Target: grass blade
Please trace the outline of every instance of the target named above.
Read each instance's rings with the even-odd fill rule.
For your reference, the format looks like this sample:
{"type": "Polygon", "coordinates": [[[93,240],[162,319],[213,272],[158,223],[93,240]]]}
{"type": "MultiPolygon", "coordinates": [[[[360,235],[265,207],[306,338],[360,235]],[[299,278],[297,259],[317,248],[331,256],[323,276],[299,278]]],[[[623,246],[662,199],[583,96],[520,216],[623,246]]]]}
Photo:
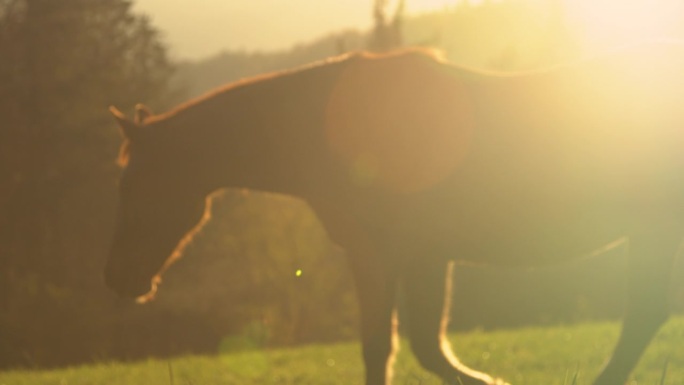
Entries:
{"type": "Polygon", "coordinates": [[[669,356],[666,360],[664,365],[663,368],[660,381],[659,383],[660,385],[664,385],[665,383],[666,378],[669,364],[670,359],[669,356]]]}
{"type": "Polygon", "coordinates": [[[578,363],[577,368],[573,376],[572,384],[570,385],[577,385],[577,383],[580,371],[579,369],[579,365],[578,363]]]}
{"type": "Polygon", "coordinates": [[[170,361],[167,362],[168,366],[169,376],[170,381],[170,385],[174,385],[174,380],[172,367],[170,361]]]}

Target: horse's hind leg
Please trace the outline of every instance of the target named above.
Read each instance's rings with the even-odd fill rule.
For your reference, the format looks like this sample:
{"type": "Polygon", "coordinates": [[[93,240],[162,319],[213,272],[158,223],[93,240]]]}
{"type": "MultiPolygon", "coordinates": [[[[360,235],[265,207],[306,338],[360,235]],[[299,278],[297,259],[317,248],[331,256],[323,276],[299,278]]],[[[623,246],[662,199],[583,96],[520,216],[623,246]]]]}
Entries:
{"type": "Polygon", "coordinates": [[[624,384],[644,351],[653,337],[669,316],[671,275],[675,258],[679,253],[682,234],[678,232],[669,236],[659,237],[636,237],[630,238],[629,256],[630,260],[627,297],[627,306],[620,337],[611,358],[599,376],[595,381],[593,385],[620,385],[624,384]]]}
{"type": "Polygon", "coordinates": [[[409,337],[412,350],[420,363],[424,368],[440,377],[447,384],[480,385],[505,384],[487,375],[468,368],[459,361],[452,352],[449,344],[444,334],[448,323],[449,298],[452,263],[445,261],[432,261],[415,259],[406,266],[406,270],[403,275],[405,296],[409,321],[409,337]]]}

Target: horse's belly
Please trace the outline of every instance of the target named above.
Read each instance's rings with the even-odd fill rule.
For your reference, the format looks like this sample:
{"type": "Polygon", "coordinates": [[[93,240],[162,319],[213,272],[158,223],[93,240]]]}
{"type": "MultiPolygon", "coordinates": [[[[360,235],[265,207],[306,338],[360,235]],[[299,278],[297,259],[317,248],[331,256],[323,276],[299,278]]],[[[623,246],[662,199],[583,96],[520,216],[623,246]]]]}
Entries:
{"type": "Polygon", "coordinates": [[[400,220],[387,224],[398,229],[392,238],[405,243],[405,248],[437,254],[453,259],[485,264],[510,265],[535,265],[555,263],[587,255],[637,231],[643,226],[662,226],[669,222],[680,220],[682,195],[677,184],[666,183],[657,178],[635,179],[633,187],[628,178],[605,176],[601,172],[571,178],[566,174],[557,180],[538,181],[512,177],[509,181],[506,177],[490,184],[464,179],[436,193],[403,208],[406,214],[400,220]]]}
{"type": "Polygon", "coordinates": [[[513,266],[528,266],[552,264],[588,255],[628,235],[619,218],[598,218],[591,213],[585,216],[570,216],[566,218],[555,218],[536,215],[522,216],[498,221],[492,218],[490,222],[459,234],[455,234],[450,248],[451,253],[450,258],[476,263],[513,266]]]}

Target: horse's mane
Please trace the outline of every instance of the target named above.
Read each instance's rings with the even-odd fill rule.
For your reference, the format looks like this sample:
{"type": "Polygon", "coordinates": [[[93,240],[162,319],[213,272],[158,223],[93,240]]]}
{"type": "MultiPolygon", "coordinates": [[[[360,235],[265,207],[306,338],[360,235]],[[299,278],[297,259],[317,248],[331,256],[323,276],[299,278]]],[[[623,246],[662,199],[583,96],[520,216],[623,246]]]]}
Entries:
{"type": "Polygon", "coordinates": [[[442,62],[446,61],[444,53],[440,50],[432,48],[422,47],[409,47],[387,52],[382,52],[378,53],[365,51],[359,51],[351,52],[331,57],[293,68],[265,73],[240,79],[215,88],[199,96],[180,104],[168,111],[157,115],[151,116],[145,122],[153,123],[156,121],[163,120],[191,107],[207,100],[212,99],[231,90],[247,86],[283,76],[297,74],[317,68],[332,64],[340,63],[360,58],[370,60],[380,59],[389,57],[414,54],[428,57],[434,60],[442,62]]]}
{"type": "MultiPolygon", "coordinates": [[[[409,47],[387,52],[375,52],[361,51],[351,52],[331,57],[294,68],[266,73],[237,80],[226,84],[209,91],[204,94],[180,104],[166,112],[159,114],[146,117],[144,123],[147,124],[167,119],[193,106],[226,93],[234,89],[254,84],[283,76],[300,73],[328,65],[351,61],[357,59],[370,60],[374,60],[398,56],[413,55],[421,56],[442,63],[447,62],[444,52],[438,49],[426,47],[409,47]]],[[[129,162],[131,150],[131,139],[124,137],[118,153],[117,164],[121,167],[126,167],[129,162]]]]}

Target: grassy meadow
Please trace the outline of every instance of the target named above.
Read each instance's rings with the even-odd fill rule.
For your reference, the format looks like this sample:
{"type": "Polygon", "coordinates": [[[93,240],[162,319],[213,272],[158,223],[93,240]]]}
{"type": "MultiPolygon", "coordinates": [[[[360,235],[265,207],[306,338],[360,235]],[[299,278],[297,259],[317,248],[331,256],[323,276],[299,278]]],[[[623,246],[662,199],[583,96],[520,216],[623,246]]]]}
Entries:
{"type": "MultiPolygon", "coordinates": [[[[0,385],[226,385],[299,384],[336,385],[361,384],[363,371],[360,359],[360,347],[356,342],[331,345],[317,345],[288,349],[256,350],[212,356],[188,356],[165,360],[152,359],[135,363],[98,363],[93,365],[46,371],[12,371],[0,372],[0,385]]],[[[513,384],[571,385],[577,375],[576,384],[588,384],[597,373],[617,337],[619,328],[617,323],[595,323],[579,325],[487,332],[474,332],[450,335],[453,345],[464,362],[474,367],[505,378],[513,384]]],[[[669,321],[653,342],[634,374],[631,385],[684,385],[684,317],[676,317],[669,321]],[[665,364],[667,368],[665,381],[661,382],[665,364]]],[[[441,385],[440,381],[422,371],[409,353],[408,344],[404,340],[395,365],[395,385],[441,385]]]]}

